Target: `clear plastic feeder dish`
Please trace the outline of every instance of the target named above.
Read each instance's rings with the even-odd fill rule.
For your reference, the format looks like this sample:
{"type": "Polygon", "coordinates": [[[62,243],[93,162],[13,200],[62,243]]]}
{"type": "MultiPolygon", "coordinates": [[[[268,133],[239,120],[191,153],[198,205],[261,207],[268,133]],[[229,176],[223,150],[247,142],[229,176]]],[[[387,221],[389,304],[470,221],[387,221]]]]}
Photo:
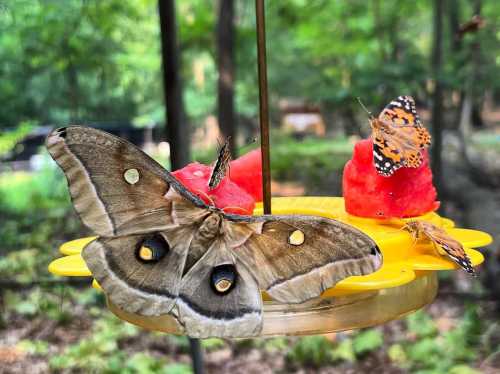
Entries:
{"type": "MultiPolygon", "coordinates": [[[[334,287],[325,291],[319,298],[300,304],[285,304],[274,302],[264,291],[262,295],[264,308],[262,336],[319,334],[367,327],[381,324],[413,312],[432,302],[438,291],[437,270],[454,270],[458,268],[451,260],[436,254],[431,244],[415,244],[411,235],[393,222],[352,216],[345,212],[343,197],[289,197],[272,199],[272,213],[281,215],[296,214],[322,216],[338,220],[356,227],[374,239],[383,254],[383,265],[377,272],[363,276],[355,276],[344,279],[334,287]]],[[[454,238],[462,243],[473,265],[476,266],[484,261],[483,255],[475,249],[492,243],[492,236],[480,231],[455,228],[454,222],[435,213],[429,213],[412,219],[425,220],[443,228],[454,238]]],[[[81,256],[81,250],[96,237],[88,237],[64,243],[60,248],[60,252],[65,256],[55,260],[49,266],[49,271],[55,275],[66,276],[92,277],[92,275],[81,256]]],[[[183,328],[172,315],[147,317],[125,312],[108,300],[108,307],[119,318],[147,329],[175,334],[183,334],[183,328]]],[[[253,214],[262,214],[262,207],[258,205],[253,214]]],[[[92,286],[100,289],[95,279],[92,286]]]]}

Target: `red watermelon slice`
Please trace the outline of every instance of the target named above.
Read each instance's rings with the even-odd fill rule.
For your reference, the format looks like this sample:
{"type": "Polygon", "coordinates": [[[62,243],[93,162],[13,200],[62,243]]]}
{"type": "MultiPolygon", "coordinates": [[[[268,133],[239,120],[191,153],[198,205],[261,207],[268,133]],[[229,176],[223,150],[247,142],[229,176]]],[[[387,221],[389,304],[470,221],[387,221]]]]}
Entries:
{"type": "Polygon", "coordinates": [[[378,174],[373,164],[373,144],[371,139],[360,140],[355,146],[352,158],[345,166],[343,176],[343,192],[346,211],[352,215],[375,218],[407,217],[418,216],[438,208],[440,203],[436,201],[436,191],[432,183],[432,173],[429,166],[429,159],[427,151],[423,151],[424,163],[418,168],[399,168],[391,177],[385,177],[378,174]]]}
{"type": "Polygon", "coordinates": [[[261,149],[259,148],[249,152],[230,163],[230,179],[240,187],[247,191],[256,201],[263,201],[262,178],[262,164],[261,149]]]}
{"type": "Polygon", "coordinates": [[[255,199],[248,193],[234,182],[226,177],[221,181],[217,187],[212,190],[208,191],[208,181],[213,167],[195,162],[188,165],[172,173],[185,187],[198,196],[208,204],[212,204],[228,213],[244,215],[251,215],[255,206],[255,199]]]}

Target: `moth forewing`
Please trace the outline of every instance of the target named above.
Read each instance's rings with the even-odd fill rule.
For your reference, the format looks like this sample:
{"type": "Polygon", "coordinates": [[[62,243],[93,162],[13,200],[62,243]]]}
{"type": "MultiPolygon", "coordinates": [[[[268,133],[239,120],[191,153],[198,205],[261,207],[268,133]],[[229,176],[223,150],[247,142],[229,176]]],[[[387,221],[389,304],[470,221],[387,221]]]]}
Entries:
{"type": "Polygon", "coordinates": [[[225,142],[219,150],[217,159],[212,169],[208,184],[209,190],[216,188],[226,175],[228,173],[230,166],[231,155],[229,145],[230,137],[228,137],[225,142]]]}

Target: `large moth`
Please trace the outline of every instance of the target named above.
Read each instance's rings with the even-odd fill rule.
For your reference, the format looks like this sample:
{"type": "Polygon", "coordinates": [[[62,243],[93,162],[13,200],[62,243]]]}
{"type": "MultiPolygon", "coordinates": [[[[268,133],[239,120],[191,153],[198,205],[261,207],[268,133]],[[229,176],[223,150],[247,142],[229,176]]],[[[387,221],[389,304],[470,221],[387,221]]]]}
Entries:
{"type": "Polygon", "coordinates": [[[348,276],[368,274],[378,269],[382,261],[381,253],[373,240],[353,227],[330,219],[312,216],[244,216],[228,214],[213,206],[208,205],[188,190],[160,165],[132,144],[105,132],[90,128],[75,126],[55,130],[47,138],[47,149],[66,175],[73,204],[82,221],[100,237],[83,248],[82,257],[111,302],[125,311],[146,316],[173,315],[184,328],[186,334],[193,337],[242,337],[258,335],[262,327],[262,307],[261,290],[265,290],[274,300],[284,303],[300,303],[318,296],[325,290],[348,276]]]}

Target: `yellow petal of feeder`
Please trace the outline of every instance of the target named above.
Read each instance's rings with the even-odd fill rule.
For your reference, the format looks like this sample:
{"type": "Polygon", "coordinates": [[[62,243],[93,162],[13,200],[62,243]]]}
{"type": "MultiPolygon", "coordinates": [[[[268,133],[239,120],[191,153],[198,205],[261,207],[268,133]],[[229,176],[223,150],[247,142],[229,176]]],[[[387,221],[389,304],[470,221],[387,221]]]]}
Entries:
{"type": "MultiPolygon", "coordinates": [[[[281,304],[274,301],[263,291],[264,309],[264,322],[261,336],[315,334],[373,326],[408,314],[432,302],[437,292],[438,285],[436,271],[457,269],[455,263],[447,258],[436,254],[431,245],[416,245],[408,232],[401,230],[401,226],[389,220],[379,220],[352,216],[345,212],[343,197],[292,197],[290,198],[273,198],[272,205],[273,214],[286,215],[291,214],[316,215],[335,219],[357,227],[375,240],[383,254],[384,260],[383,265],[377,272],[364,276],[355,276],[344,279],[334,287],[325,291],[320,298],[296,305],[281,304]]],[[[412,219],[426,220],[446,229],[449,234],[462,243],[474,266],[478,265],[484,261],[483,254],[473,249],[492,243],[491,235],[480,231],[454,228],[454,222],[432,212],[412,219]]],[[[53,261],[49,266],[49,271],[57,275],[66,276],[92,276],[80,254],[85,245],[96,238],[88,237],[67,242],[61,246],[60,252],[66,256],[53,261]]],[[[108,305],[111,311],[120,318],[150,330],[178,334],[182,334],[182,328],[172,316],[145,317],[123,311],[108,301],[108,305]]],[[[262,207],[259,203],[253,214],[262,214],[262,207]]],[[[95,288],[101,290],[95,279],[92,284],[95,288]]]]}
{"type": "Polygon", "coordinates": [[[73,240],[65,243],[60,246],[59,250],[61,254],[66,255],[73,255],[81,253],[82,249],[89,243],[96,238],[98,237],[94,236],[91,236],[93,237],[87,237],[73,240]]]}
{"type": "Polygon", "coordinates": [[[74,255],[70,255],[65,257],[59,258],[51,262],[48,268],[49,272],[50,272],[56,275],[65,276],[81,277],[82,276],[90,277],[92,275],[90,271],[87,267],[83,259],[79,253],[74,255]]]}

